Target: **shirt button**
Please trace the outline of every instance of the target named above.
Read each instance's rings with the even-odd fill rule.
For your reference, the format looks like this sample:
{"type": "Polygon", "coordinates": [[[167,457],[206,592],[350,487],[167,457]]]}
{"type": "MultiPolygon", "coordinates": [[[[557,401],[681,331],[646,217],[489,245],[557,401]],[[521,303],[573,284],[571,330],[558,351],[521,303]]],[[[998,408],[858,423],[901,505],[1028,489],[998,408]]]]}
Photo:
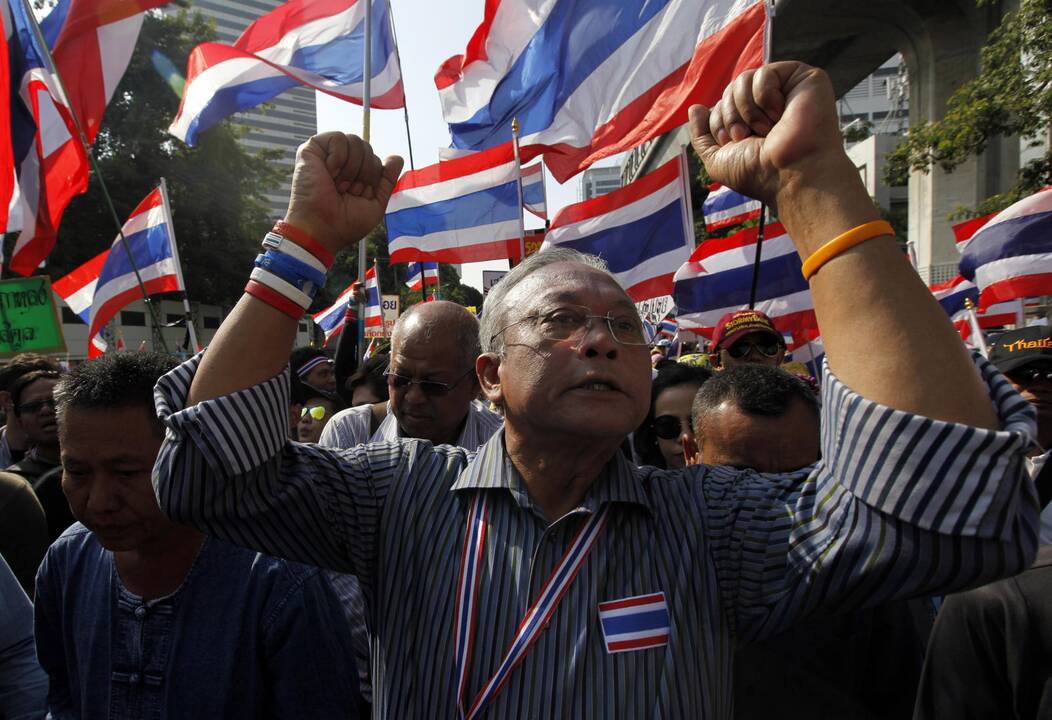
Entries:
{"type": "Polygon", "coordinates": [[[134,610],[134,614],[136,618],[141,619],[145,617],[146,613],[146,608],[143,606],[139,606],[134,610]]]}
{"type": "Polygon", "coordinates": [[[138,684],[140,680],[140,676],[136,673],[132,673],[129,677],[129,682],[133,684],[138,684]]]}

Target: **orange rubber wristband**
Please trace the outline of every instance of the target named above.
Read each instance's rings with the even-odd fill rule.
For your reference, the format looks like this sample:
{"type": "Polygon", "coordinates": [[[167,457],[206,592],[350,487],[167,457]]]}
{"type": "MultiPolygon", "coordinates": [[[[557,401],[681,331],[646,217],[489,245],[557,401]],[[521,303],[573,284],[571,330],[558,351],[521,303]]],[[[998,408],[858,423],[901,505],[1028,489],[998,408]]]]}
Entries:
{"type": "Polygon", "coordinates": [[[805,280],[809,280],[824,264],[851,248],[871,239],[887,235],[895,236],[895,231],[888,221],[880,220],[869,222],[850,229],[823,245],[802,263],[802,273],[805,280]]]}

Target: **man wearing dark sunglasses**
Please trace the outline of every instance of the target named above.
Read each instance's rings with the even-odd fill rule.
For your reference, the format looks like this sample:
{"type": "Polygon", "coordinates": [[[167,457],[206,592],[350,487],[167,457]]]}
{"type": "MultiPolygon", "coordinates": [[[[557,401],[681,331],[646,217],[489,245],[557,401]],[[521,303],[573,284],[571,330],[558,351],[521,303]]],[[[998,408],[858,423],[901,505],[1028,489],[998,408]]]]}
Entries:
{"type": "Polygon", "coordinates": [[[403,437],[429,440],[434,444],[448,444],[475,450],[493,435],[502,423],[501,417],[475,402],[480,390],[475,371],[475,360],[480,353],[477,318],[457,303],[437,301],[413,305],[398,320],[393,331],[390,364],[384,375],[390,394],[389,402],[351,408],[336,414],[324,427],[319,443],[331,447],[348,448],[370,441],[394,440],[403,437]]]}
{"type": "Polygon", "coordinates": [[[742,310],[724,315],[720,320],[714,333],[710,361],[714,368],[719,369],[754,363],[778,367],[783,363],[786,348],[783,338],[767,315],[758,310],[742,310]]]}

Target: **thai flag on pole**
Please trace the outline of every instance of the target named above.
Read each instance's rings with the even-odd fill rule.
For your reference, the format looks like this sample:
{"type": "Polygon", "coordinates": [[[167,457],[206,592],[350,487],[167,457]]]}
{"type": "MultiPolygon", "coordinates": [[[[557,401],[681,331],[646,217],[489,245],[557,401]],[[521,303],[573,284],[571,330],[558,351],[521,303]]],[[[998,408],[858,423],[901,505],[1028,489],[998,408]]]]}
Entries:
{"type": "Polygon", "coordinates": [[[553,247],[568,247],[601,257],[632,299],[638,301],[670,294],[674,272],[689,258],[694,245],[693,227],[690,219],[689,196],[685,189],[686,158],[681,154],[650,173],[619,189],[598,197],[563,208],[555,215],[541,250],[553,247]]]}
{"type": "Polygon", "coordinates": [[[439,279],[438,274],[438,263],[432,262],[413,262],[408,264],[407,269],[407,279],[406,284],[409,289],[413,291],[423,291],[423,287],[436,285],[439,279]]]}
{"type": "Polygon", "coordinates": [[[494,147],[511,140],[511,119],[519,119],[524,162],[543,152],[552,174],[561,182],[604,157],[619,153],[683,125],[691,103],[715,104],[725,87],[743,70],[759,66],[763,61],[767,16],[763,0],[651,0],[643,3],[626,0],[491,0],[486,3],[484,17],[464,52],[442,63],[435,76],[445,121],[449,124],[453,147],[477,150],[494,147]]]}
{"type": "MultiPolygon", "coordinates": [[[[361,0],[290,0],[252,23],[233,45],[212,42],[198,45],[192,52],[188,61],[186,85],[179,111],[168,131],[189,145],[194,145],[198,134],[237,112],[251,109],[293,87],[304,85],[360,105],[364,89],[364,63],[365,1],[361,0]]],[[[371,22],[371,107],[383,109],[404,107],[403,88],[387,0],[373,0],[371,22]]]]}
{"type": "Polygon", "coordinates": [[[962,254],[959,270],[963,276],[975,282],[980,292],[980,308],[985,309],[997,303],[1019,298],[1052,294],[1052,186],[1021,200],[998,214],[982,227],[969,239],[958,246],[962,254]]]}
{"type": "Polygon", "coordinates": [[[518,195],[518,171],[511,142],[496,148],[456,158],[403,174],[395,188],[385,215],[391,263],[424,260],[451,263],[462,263],[518,257],[521,210],[518,195]]]}
{"type": "Polygon", "coordinates": [[[46,43],[51,47],[55,67],[71,96],[65,98],[55,77],[48,71],[45,52],[38,46],[33,28],[21,2],[12,3],[11,12],[16,41],[8,48],[12,73],[12,142],[20,189],[7,225],[9,231],[21,229],[11,260],[11,268],[24,276],[33,273],[53,248],[62,214],[72,197],[87,190],[88,162],[70,113],[76,112],[88,142],[93,142],[100,128],[105,108],[124,74],[138,38],[145,10],[165,4],[165,0],[61,0],[40,24],[46,43]]]}
{"type": "MultiPolygon", "coordinates": [[[[703,241],[676,274],[673,295],[678,312],[677,318],[681,329],[687,329],[710,339],[720,318],[726,313],[747,308],[749,303],[758,228],[752,227],[726,238],[711,238],[703,241]]],[[[779,222],[766,225],[755,308],[767,314],[781,333],[793,335],[790,350],[819,335],[809,286],[801,274],[801,261],[791,240],[779,222]]]]}
{"type": "Polygon", "coordinates": [[[522,168],[522,181],[523,205],[525,209],[540,218],[546,220],[548,219],[542,163],[539,161],[528,166],[522,168]]]}
{"type": "Polygon", "coordinates": [[[674,315],[670,315],[662,319],[658,325],[658,336],[671,340],[675,339],[678,332],[678,321],[674,315]]]}
{"type": "Polygon", "coordinates": [[[934,296],[946,312],[952,318],[966,308],[965,300],[970,299],[973,303],[978,304],[979,292],[975,284],[960,275],[946,282],[929,286],[934,296]]]}
{"type": "MultiPolygon", "coordinates": [[[[77,138],[69,108],[52,73],[47,69],[46,50],[39,46],[33,23],[20,0],[9,6],[13,32],[9,39],[11,142],[17,177],[18,191],[12,199],[6,230],[10,232],[20,230],[9,265],[13,271],[27,276],[35,272],[54,246],[61,217],[70,200],[87,189],[88,161],[83,147],[77,138]]],[[[62,27],[61,16],[47,23],[63,6],[58,6],[41,25],[46,42],[53,45],[62,27]]]]}
{"type": "Polygon", "coordinates": [[[670,630],[670,623],[668,609],[664,593],[660,592],[600,603],[598,607],[600,622],[607,652],[614,653],[637,650],[668,645],[670,630]]]}
{"type": "Polygon", "coordinates": [[[703,212],[707,231],[712,231],[738,224],[750,219],[759,218],[761,210],[761,203],[738,193],[728,187],[713,182],[709,187],[710,192],[703,204],[703,212]]]}
{"type": "MultiPolygon", "coordinates": [[[[173,232],[166,220],[168,213],[163,205],[160,189],[156,188],[134,210],[122,228],[127,244],[127,251],[119,236],[113,242],[109,254],[100,270],[90,313],[89,336],[94,338],[116,314],[130,303],[143,297],[129,256],[130,252],[148,294],[184,291],[180,272],[173,254],[173,232]]],[[[102,354],[93,342],[88,349],[89,358],[102,354]]]]}
{"type": "Polygon", "coordinates": [[[383,327],[383,321],[381,303],[381,297],[375,265],[366,271],[365,282],[366,303],[364,321],[365,328],[379,327],[383,327]]]}
{"type": "MultiPolygon", "coordinates": [[[[110,251],[107,249],[52,284],[52,289],[86,325],[90,325],[91,320],[90,316],[98,279],[110,251]]],[[[107,344],[100,334],[90,337],[90,342],[100,353],[105,352],[107,344]]]]}
{"type": "MultiPolygon", "coordinates": [[[[11,109],[10,102],[0,103],[0,232],[7,228],[9,208],[14,194],[15,186],[14,160],[11,143],[11,109]]],[[[0,54],[5,62],[0,62],[0,98],[11,98],[11,84],[8,39],[12,26],[6,0],[0,0],[0,54]]]]}
{"type": "Polygon", "coordinates": [[[311,316],[317,326],[322,329],[325,339],[323,345],[327,346],[332,339],[338,336],[345,326],[349,310],[354,307],[357,301],[358,281],[355,281],[340,294],[332,305],[311,316]]]}

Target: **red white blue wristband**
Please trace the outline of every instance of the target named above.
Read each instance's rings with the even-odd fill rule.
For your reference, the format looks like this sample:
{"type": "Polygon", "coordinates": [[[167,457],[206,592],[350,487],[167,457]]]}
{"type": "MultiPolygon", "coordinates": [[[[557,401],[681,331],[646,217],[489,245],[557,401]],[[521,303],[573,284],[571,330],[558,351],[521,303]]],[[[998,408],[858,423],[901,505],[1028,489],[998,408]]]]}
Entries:
{"type": "Polygon", "coordinates": [[[320,272],[313,267],[301,262],[290,255],[272,250],[257,256],[255,263],[255,267],[263,269],[281,278],[309,296],[313,299],[325,283],[326,277],[324,272],[320,272]]]}
{"type": "Polygon", "coordinates": [[[313,303],[311,297],[280,277],[261,268],[253,268],[250,279],[275,291],[305,310],[313,303]]]}
{"type": "Polygon", "coordinates": [[[279,221],[274,226],[272,232],[290,240],[304,248],[321,262],[327,269],[331,267],[336,257],[310,235],[301,229],[283,221],[279,221]]]}
{"type": "Polygon", "coordinates": [[[265,235],[262,245],[265,251],[273,251],[288,255],[323,274],[327,272],[328,268],[314,255],[308,251],[304,247],[281,235],[273,232],[269,232],[265,235]]]}
{"type": "Polygon", "coordinates": [[[245,293],[270,306],[298,321],[303,315],[304,309],[285,297],[266,286],[250,279],[244,290],[245,293]]]}

